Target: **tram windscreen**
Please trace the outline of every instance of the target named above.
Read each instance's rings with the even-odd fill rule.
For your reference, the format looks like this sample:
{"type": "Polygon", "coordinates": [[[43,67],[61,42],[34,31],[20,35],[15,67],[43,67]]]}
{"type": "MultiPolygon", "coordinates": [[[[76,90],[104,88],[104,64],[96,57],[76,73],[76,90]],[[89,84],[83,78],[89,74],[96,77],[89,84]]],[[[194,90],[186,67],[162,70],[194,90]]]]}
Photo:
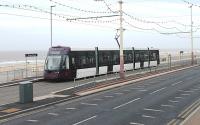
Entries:
{"type": "Polygon", "coordinates": [[[61,55],[51,55],[47,57],[45,68],[47,70],[59,70],[60,69],[61,59],[62,59],[61,55]]]}

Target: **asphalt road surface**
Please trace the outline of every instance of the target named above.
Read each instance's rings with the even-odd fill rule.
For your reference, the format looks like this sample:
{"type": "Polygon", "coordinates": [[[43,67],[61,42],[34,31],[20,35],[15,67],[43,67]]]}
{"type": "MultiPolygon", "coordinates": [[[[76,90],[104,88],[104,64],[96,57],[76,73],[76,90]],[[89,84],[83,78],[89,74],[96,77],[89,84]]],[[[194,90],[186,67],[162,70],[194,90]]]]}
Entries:
{"type": "Polygon", "coordinates": [[[180,113],[195,101],[200,98],[200,67],[196,67],[161,76],[143,81],[117,88],[95,94],[83,97],[55,105],[47,108],[42,111],[27,113],[27,114],[1,124],[4,125],[165,125],[173,119],[180,113]]]}

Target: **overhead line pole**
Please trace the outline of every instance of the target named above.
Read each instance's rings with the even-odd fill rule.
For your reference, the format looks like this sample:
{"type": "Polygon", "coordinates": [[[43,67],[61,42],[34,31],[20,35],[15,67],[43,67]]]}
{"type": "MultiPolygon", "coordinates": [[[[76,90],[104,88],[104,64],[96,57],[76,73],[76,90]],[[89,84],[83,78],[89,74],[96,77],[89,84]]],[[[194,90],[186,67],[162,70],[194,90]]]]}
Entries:
{"type": "Polygon", "coordinates": [[[120,11],[119,9],[120,13],[120,78],[123,79],[125,78],[124,69],[124,61],[123,46],[123,31],[124,33],[123,24],[123,14],[122,7],[123,1],[121,0],[119,2],[120,11]]]}
{"type": "Polygon", "coordinates": [[[193,5],[190,6],[191,10],[191,63],[193,66],[194,62],[194,58],[193,45],[193,20],[192,9],[193,5]]]}

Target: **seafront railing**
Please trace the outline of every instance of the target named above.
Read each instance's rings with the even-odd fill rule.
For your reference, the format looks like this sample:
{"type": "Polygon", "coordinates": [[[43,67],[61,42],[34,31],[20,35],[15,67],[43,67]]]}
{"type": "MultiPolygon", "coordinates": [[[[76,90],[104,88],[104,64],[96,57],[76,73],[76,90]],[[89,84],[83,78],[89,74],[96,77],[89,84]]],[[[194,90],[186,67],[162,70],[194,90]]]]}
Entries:
{"type": "Polygon", "coordinates": [[[27,67],[24,65],[16,65],[0,67],[0,84],[3,83],[13,82],[18,81],[25,80],[23,79],[39,78],[43,76],[44,67],[43,64],[38,64],[36,68],[36,65],[28,65],[27,67]]]}

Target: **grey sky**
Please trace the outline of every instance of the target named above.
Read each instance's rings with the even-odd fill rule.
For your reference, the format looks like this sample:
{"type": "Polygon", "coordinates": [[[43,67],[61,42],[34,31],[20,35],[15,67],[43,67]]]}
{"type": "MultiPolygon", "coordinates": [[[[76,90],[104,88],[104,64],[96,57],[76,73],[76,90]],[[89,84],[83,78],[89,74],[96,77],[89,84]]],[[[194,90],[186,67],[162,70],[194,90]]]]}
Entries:
{"type": "MultiPolygon", "coordinates": [[[[124,15],[124,20],[129,23],[124,23],[125,30],[124,35],[124,47],[127,48],[131,47],[142,48],[153,47],[163,49],[163,48],[190,49],[190,34],[168,35],[162,35],[155,31],[156,30],[163,33],[179,32],[174,27],[175,27],[182,31],[190,31],[190,27],[179,25],[182,24],[190,25],[190,10],[187,4],[180,0],[124,0],[123,8],[125,12],[133,16],[132,18],[124,15]],[[164,22],[177,21],[175,22],[159,24],[162,26],[161,27],[152,23],[144,23],[144,21],[164,22]],[[153,29],[155,30],[140,30],[132,27],[134,26],[145,29],[153,29]],[[184,37],[186,38],[179,38],[184,37]]],[[[53,18],[53,45],[58,45],[69,46],[73,48],[93,48],[98,45],[101,48],[118,48],[114,37],[119,24],[118,17],[100,19],[101,22],[112,21],[112,23],[100,23],[96,20],[90,20],[74,21],[70,22],[65,20],[66,18],[83,17],[106,15],[111,15],[109,14],[100,14],[80,11],[67,7],[62,6],[49,1],[49,0],[25,0],[0,0],[0,5],[20,5],[20,8],[30,9],[30,7],[25,7],[22,5],[29,5],[34,6],[46,11],[49,11],[51,5],[57,5],[52,11],[57,14],[65,14],[65,19],[54,15],[53,18]],[[89,21],[86,23],[81,21],[89,21]]],[[[0,6],[0,26],[1,42],[0,50],[47,50],[50,45],[50,22],[48,13],[28,11],[26,10],[0,6]],[[37,17],[44,18],[46,19],[32,18],[29,17],[37,17]]],[[[103,2],[96,2],[93,0],[53,0],[55,1],[74,8],[78,8],[87,11],[103,11],[110,12],[103,2]]],[[[200,7],[193,7],[193,13],[194,25],[196,26],[200,25],[200,7]]],[[[105,0],[106,2],[113,11],[118,10],[118,5],[117,0],[105,0]]],[[[194,48],[200,49],[200,39],[194,39],[194,48]]],[[[197,0],[189,1],[200,5],[200,4],[197,0]]],[[[198,30],[194,34],[194,36],[200,36],[198,30]]],[[[194,27],[195,31],[198,27],[194,27]]]]}

